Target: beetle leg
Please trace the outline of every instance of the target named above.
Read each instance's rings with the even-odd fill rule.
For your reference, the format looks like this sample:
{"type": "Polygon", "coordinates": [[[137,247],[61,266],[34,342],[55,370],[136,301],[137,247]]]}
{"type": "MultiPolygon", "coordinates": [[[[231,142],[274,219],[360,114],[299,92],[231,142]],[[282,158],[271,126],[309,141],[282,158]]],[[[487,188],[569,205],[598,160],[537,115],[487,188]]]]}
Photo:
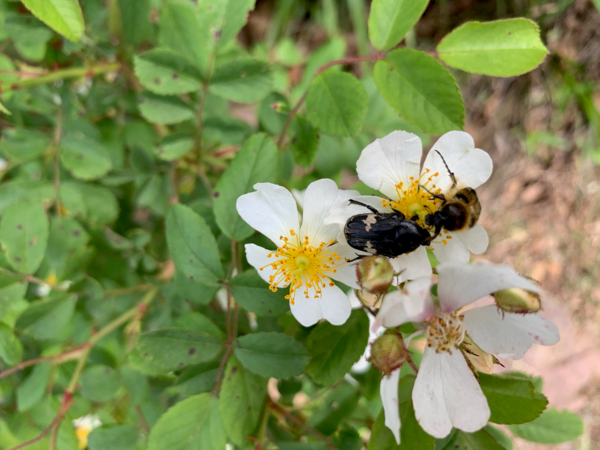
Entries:
{"type": "Polygon", "coordinates": [[[360,255],[356,254],[356,258],[355,258],[351,260],[346,260],[347,263],[350,263],[355,261],[360,260],[366,256],[368,255],[360,255]]]}
{"type": "Polygon", "coordinates": [[[366,207],[368,209],[373,213],[375,214],[379,214],[379,211],[378,211],[373,207],[364,203],[356,201],[352,199],[350,199],[349,202],[349,204],[354,204],[366,207]]]}

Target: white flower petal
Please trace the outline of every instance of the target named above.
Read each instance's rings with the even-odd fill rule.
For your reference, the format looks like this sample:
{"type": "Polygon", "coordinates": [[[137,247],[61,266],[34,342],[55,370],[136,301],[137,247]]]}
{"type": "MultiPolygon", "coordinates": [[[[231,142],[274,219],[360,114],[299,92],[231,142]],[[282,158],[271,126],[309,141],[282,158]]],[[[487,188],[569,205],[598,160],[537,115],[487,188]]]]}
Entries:
{"type": "MultiPolygon", "coordinates": [[[[269,277],[275,273],[274,269],[269,264],[273,263],[277,258],[272,257],[268,259],[268,255],[273,252],[253,244],[246,244],[245,246],[247,262],[254,267],[263,280],[270,284],[269,277]]],[[[290,284],[281,282],[274,286],[278,288],[287,286],[290,284]]]]}
{"type": "Polygon", "coordinates": [[[294,302],[289,304],[292,313],[298,322],[305,327],[311,326],[318,322],[323,316],[320,305],[319,300],[314,297],[314,295],[310,295],[307,299],[303,293],[304,292],[298,291],[295,296],[294,302]]]}
{"type": "Polygon", "coordinates": [[[385,424],[393,434],[397,443],[400,444],[400,435],[401,421],[399,413],[398,394],[398,388],[400,369],[396,369],[388,376],[383,376],[380,383],[380,394],[384,410],[385,424]]]}
{"type": "Polygon", "coordinates": [[[368,186],[381,192],[392,199],[397,199],[396,185],[402,181],[405,186],[410,185],[410,177],[417,179],[421,171],[419,170],[422,152],[422,144],[420,138],[414,134],[403,131],[394,131],[386,136],[371,143],[363,150],[357,162],[357,172],[360,179],[368,186]]]}
{"type": "Polygon", "coordinates": [[[435,314],[434,307],[430,293],[431,281],[431,277],[422,277],[406,284],[404,289],[393,291],[385,295],[383,301],[382,306],[379,310],[375,321],[372,326],[372,330],[375,331],[381,326],[388,328],[395,327],[407,322],[421,322],[435,314]]]}
{"type": "Polygon", "coordinates": [[[471,253],[478,255],[484,253],[487,249],[489,242],[489,238],[484,228],[481,225],[477,224],[472,228],[462,232],[455,232],[451,233],[454,239],[458,238],[471,253]]]}
{"type": "Polygon", "coordinates": [[[352,309],[351,304],[347,296],[339,287],[326,285],[326,286],[322,288],[322,294],[319,300],[320,308],[324,318],[329,321],[333,325],[340,325],[344,324],[350,315],[352,309]]]}
{"type": "Polygon", "coordinates": [[[470,252],[469,250],[462,240],[456,237],[456,233],[452,233],[443,231],[440,235],[431,245],[434,254],[440,263],[449,262],[453,262],[453,261],[465,263],[469,261],[470,257],[470,252]],[[447,239],[445,235],[450,235],[451,239],[447,239]]]}
{"type": "Polygon", "coordinates": [[[242,195],[237,199],[236,206],[239,214],[248,224],[269,238],[278,246],[284,244],[279,236],[290,237],[290,230],[294,230],[297,234],[299,227],[298,212],[296,202],[290,192],[286,189],[280,186],[269,183],[259,183],[254,185],[256,191],[251,193],[242,195]]]}
{"type": "Polygon", "coordinates": [[[349,203],[350,199],[366,204],[373,207],[380,212],[391,212],[392,210],[389,206],[384,208],[382,201],[383,199],[379,197],[370,195],[359,195],[357,191],[340,191],[338,198],[323,223],[327,224],[336,223],[343,229],[349,218],[355,215],[371,213],[368,209],[363,206],[349,203]],[[358,194],[346,197],[343,192],[351,193],[355,192],[358,194]]]}
{"type": "Polygon", "coordinates": [[[359,252],[344,243],[339,242],[324,248],[324,251],[335,253],[340,257],[339,265],[336,269],[335,273],[331,271],[324,273],[328,276],[333,279],[341,282],[354,289],[360,289],[357,278],[356,271],[356,265],[358,264],[359,260],[351,262],[344,262],[347,260],[352,260],[356,258],[358,254],[364,254],[364,252],[359,252]]]}
{"type": "Polygon", "coordinates": [[[467,432],[474,432],[484,427],[487,423],[490,416],[490,410],[485,397],[475,377],[468,366],[461,352],[457,350],[451,355],[446,352],[437,353],[432,349],[426,346],[412,394],[416,418],[423,429],[429,434],[439,439],[443,438],[449,434],[453,426],[467,432]]]}
{"type": "Polygon", "coordinates": [[[427,277],[432,275],[432,268],[427,253],[426,248],[421,246],[411,253],[404,254],[390,260],[394,269],[395,273],[401,273],[398,277],[398,283],[409,280],[413,280],[422,277],[427,277]]]}
{"type": "Polygon", "coordinates": [[[520,359],[533,343],[537,343],[547,346],[556,344],[560,338],[558,329],[554,323],[547,319],[536,314],[501,313],[494,304],[486,307],[474,308],[464,313],[464,326],[468,334],[481,349],[491,354],[499,354],[514,359],[520,359]]]}
{"type": "Polygon", "coordinates": [[[436,187],[445,192],[449,190],[452,184],[451,178],[441,157],[435,150],[439,151],[449,168],[454,174],[460,186],[465,186],[476,188],[488,180],[492,172],[493,163],[487,152],[475,148],[473,139],[468,133],[460,131],[452,131],[442,135],[427,155],[423,168],[429,168],[432,172],[440,174],[434,180],[436,187]]]}
{"type": "MultiPolygon", "coordinates": [[[[323,242],[328,243],[331,239],[335,239],[339,233],[339,226],[335,224],[325,224],[324,220],[329,213],[332,207],[337,203],[339,190],[335,182],[329,179],[321,179],[310,184],[305,192],[304,201],[303,219],[300,232],[300,238],[303,242],[304,235],[308,237],[311,246],[315,247],[323,242]]],[[[352,196],[359,193],[355,191],[341,195],[342,198],[347,195],[352,196]]]]}
{"type": "Polygon", "coordinates": [[[443,312],[450,312],[456,310],[481,298],[486,295],[504,289],[516,287],[537,293],[541,292],[540,287],[530,280],[517,274],[510,265],[499,265],[475,263],[470,265],[452,262],[438,265],[436,269],[439,275],[438,284],[438,295],[443,312]]]}

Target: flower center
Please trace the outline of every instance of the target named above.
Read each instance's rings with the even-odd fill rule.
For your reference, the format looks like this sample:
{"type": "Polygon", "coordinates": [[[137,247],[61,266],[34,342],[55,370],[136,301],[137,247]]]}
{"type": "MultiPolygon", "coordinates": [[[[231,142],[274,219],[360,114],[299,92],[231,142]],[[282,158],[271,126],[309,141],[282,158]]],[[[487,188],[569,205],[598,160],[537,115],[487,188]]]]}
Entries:
{"type": "Polygon", "coordinates": [[[440,194],[441,190],[432,182],[433,178],[439,176],[438,172],[432,175],[428,175],[431,170],[426,168],[417,179],[410,177],[410,185],[405,185],[401,182],[395,186],[398,198],[397,200],[383,200],[383,207],[389,206],[393,209],[402,212],[408,220],[414,218],[418,224],[424,228],[429,228],[425,223],[425,216],[433,213],[437,210],[436,201],[432,194],[440,194]]]}
{"type": "Polygon", "coordinates": [[[326,245],[334,244],[332,239],[329,243],[321,242],[317,247],[310,245],[309,238],[305,237],[303,243],[294,231],[290,229],[290,234],[295,237],[295,242],[290,242],[287,237],[280,237],[285,243],[275,251],[268,254],[268,258],[276,258],[274,262],[260,268],[260,270],[270,266],[275,272],[269,276],[270,288],[273,292],[277,291],[276,285],[290,284],[290,292],[286,297],[293,305],[296,291],[302,287],[305,298],[309,299],[309,289],[313,290],[316,298],[321,298],[322,290],[327,285],[334,286],[334,282],[324,273],[329,272],[335,273],[340,265],[345,263],[338,263],[341,259],[336,253],[323,250],[326,245]]]}
{"type": "Polygon", "coordinates": [[[453,313],[449,314],[442,313],[435,317],[429,320],[430,324],[427,328],[426,334],[427,338],[427,345],[432,348],[438,353],[445,352],[452,354],[452,350],[461,344],[465,337],[465,331],[463,324],[464,316],[453,313]]]}

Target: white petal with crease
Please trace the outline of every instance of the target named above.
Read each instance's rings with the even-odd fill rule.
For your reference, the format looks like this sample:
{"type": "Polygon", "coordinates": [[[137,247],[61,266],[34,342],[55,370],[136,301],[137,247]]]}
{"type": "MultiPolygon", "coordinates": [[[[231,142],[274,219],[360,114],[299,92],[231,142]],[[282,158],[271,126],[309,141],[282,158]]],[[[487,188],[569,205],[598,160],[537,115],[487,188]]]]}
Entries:
{"type": "MultiPolygon", "coordinates": [[[[346,198],[341,193],[324,221],[325,224],[337,223],[341,226],[342,230],[350,217],[360,214],[367,214],[371,212],[363,206],[349,203],[349,198],[373,207],[380,212],[392,212],[391,207],[382,207],[382,198],[375,196],[358,195],[358,192],[357,195],[349,196],[346,198]]],[[[351,193],[357,191],[339,191],[342,192],[347,192],[351,193]]]]}
{"type": "Polygon", "coordinates": [[[490,416],[490,410],[483,392],[460,351],[455,350],[451,356],[448,352],[437,353],[432,349],[426,346],[413,390],[412,396],[416,417],[422,428],[429,434],[439,439],[443,438],[448,435],[453,427],[469,432],[474,432],[484,427],[487,423],[490,416]]]}
{"type": "Polygon", "coordinates": [[[290,229],[298,233],[299,228],[298,213],[296,202],[290,192],[286,188],[269,183],[259,183],[254,185],[256,192],[242,195],[237,199],[236,206],[239,214],[248,224],[266,236],[279,246],[284,243],[279,236],[290,237],[290,229]]]}
{"type": "Polygon", "coordinates": [[[302,242],[305,235],[309,237],[310,246],[316,247],[323,242],[329,243],[330,239],[336,239],[340,227],[334,224],[324,225],[324,220],[338,199],[338,194],[339,190],[335,182],[329,179],[321,179],[310,184],[306,190],[304,196],[304,201],[303,220],[300,231],[300,238],[302,242]]]}
{"type": "Polygon", "coordinates": [[[317,299],[312,296],[309,298],[305,298],[303,292],[298,291],[295,296],[294,302],[290,304],[291,312],[301,325],[308,327],[313,325],[319,321],[323,316],[318,299],[317,299]]]}
{"type": "Polygon", "coordinates": [[[489,242],[489,238],[484,228],[481,225],[477,224],[473,228],[460,232],[454,232],[450,235],[455,239],[459,239],[471,253],[478,255],[484,253],[487,249],[489,242]]]}
{"type": "Polygon", "coordinates": [[[464,313],[464,326],[468,334],[481,349],[491,354],[499,354],[514,359],[521,359],[534,342],[546,346],[555,344],[560,340],[559,332],[555,324],[549,320],[537,314],[527,314],[503,313],[494,305],[484,307],[474,308],[464,313]]]}
{"type": "Polygon", "coordinates": [[[433,316],[435,311],[430,293],[431,281],[431,277],[422,277],[406,284],[403,290],[392,291],[384,296],[383,302],[372,328],[373,332],[381,326],[388,328],[395,327],[407,322],[422,322],[427,318],[433,316]]]}
{"type": "Polygon", "coordinates": [[[466,245],[459,239],[454,236],[458,233],[450,233],[443,231],[444,238],[441,234],[431,245],[434,254],[440,263],[454,261],[466,263],[470,258],[470,252],[466,245]],[[448,233],[453,239],[446,239],[445,236],[448,233]],[[443,244],[442,239],[446,240],[446,245],[443,244]]]}
{"type": "Polygon", "coordinates": [[[508,265],[499,265],[475,263],[470,265],[458,263],[444,263],[435,267],[439,274],[438,287],[438,295],[443,312],[451,312],[494,292],[504,289],[516,287],[537,293],[541,292],[540,287],[528,279],[519,275],[508,265]]]}
{"type": "Polygon", "coordinates": [[[381,192],[392,199],[397,199],[396,186],[399,182],[403,182],[405,186],[410,184],[409,176],[418,179],[422,150],[422,144],[420,138],[414,134],[403,131],[394,131],[386,136],[371,143],[363,150],[357,164],[357,172],[360,179],[368,186],[381,192]]]}
{"type": "Polygon", "coordinates": [[[401,273],[398,277],[398,283],[409,280],[413,280],[417,278],[431,276],[432,272],[431,264],[425,247],[420,247],[413,252],[406,254],[404,254],[390,260],[394,269],[395,273],[401,273]]]}
{"type": "Polygon", "coordinates": [[[324,248],[324,251],[336,253],[340,258],[339,265],[336,269],[335,273],[331,271],[325,273],[326,275],[333,279],[341,282],[354,289],[360,289],[357,278],[356,271],[356,266],[359,261],[345,262],[347,259],[352,260],[356,258],[358,252],[356,250],[344,243],[339,242],[324,248]]]}
{"type": "Polygon", "coordinates": [[[398,396],[398,388],[400,369],[396,369],[388,376],[383,376],[380,383],[380,394],[384,410],[385,424],[393,434],[397,443],[400,444],[400,435],[401,421],[399,413],[398,396]]]}
{"type": "Polygon", "coordinates": [[[318,299],[323,317],[333,325],[340,325],[344,324],[350,315],[351,311],[351,304],[347,296],[339,287],[326,285],[326,286],[322,288],[322,296],[318,299]]]}
{"type": "MultiPolygon", "coordinates": [[[[269,277],[276,271],[269,265],[275,261],[275,258],[268,258],[268,254],[273,252],[253,244],[246,244],[245,246],[247,262],[254,267],[263,280],[270,284],[269,277]]],[[[275,287],[279,288],[286,287],[290,284],[288,283],[279,282],[275,287]]]]}
{"type": "Polygon", "coordinates": [[[444,192],[448,191],[453,183],[440,155],[441,154],[449,168],[454,174],[460,186],[475,188],[486,182],[492,173],[493,163],[487,152],[475,148],[473,139],[468,133],[460,131],[452,131],[442,135],[427,155],[423,168],[428,168],[434,173],[439,173],[438,177],[434,178],[436,186],[444,192]],[[435,150],[439,151],[439,155],[435,150]]]}

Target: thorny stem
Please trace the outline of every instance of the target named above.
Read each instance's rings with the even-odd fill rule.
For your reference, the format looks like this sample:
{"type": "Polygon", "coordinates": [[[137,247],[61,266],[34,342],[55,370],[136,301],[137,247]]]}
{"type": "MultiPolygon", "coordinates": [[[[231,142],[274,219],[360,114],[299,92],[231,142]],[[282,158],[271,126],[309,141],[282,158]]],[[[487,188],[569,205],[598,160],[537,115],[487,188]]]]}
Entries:
{"type": "Polygon", "coordinates": [[[413,360],[409,357],[407,360],[407,362],[416,374],[418,374],[418,369],[413,360]]]}
{"type": "Polygon", "coordinates": [[[56,213],[59,218],[62,214],[60,204],[60,172],[59,149],[59,145],[62,132],[63,111],[61,106],[58,112],[55,125],[52,144],[52,148],[54,153],[54,187],[56,192],[55,205],[56,213]]]}
{"type": "Polygon", "coordinates": [[[78,346],[60,353],[58,354],[36,358],[26,361],[21,362],[15,366],[0,373],[0,379],[4,378],[27,367],[41,363],[51,361],[55,364],[60,364],[74,359],[78,359],[83,351],[90,345],[89,342],[85,342],[78,346]]]}
{"type": "MultiPolygon", "coordinates": [[[[386,55],[386,53],[378,53],[378,54],[369,56],[349,57],[332,61],[319,67],[315,72],[313,76],[317,75],[329,68],[338,65],[348,64],[358,62],[377,61],[383,59],[386,55]]],[[[283,148],[283,144],[287,131],[294,117],[297,113],[305,100],[308,90],[307,89],[287,116],[286,120],[277,140],[277,146],[280,150],[283,148]]]]}
{"type": "Polygon", "coordinates": [[[153,300],[159,291],[159,287],[154,287],[145,294],[140,303],[123,314],[114,320],[89,339],[86,344],[84,351],[79,358],[77,366],[65,391],[60,409],[53,421],[35,438],[9,450],[19,450],[39,441],[52,432],[49,449],[54,450],[55,448],[58,429],[64,417],[69,410],[73,402],[73,395],[77,387],[77,384],[85,366],[91,349],[96,343],[129,320],[145,312],[149,303],[153,300]]]}
{"type": "Polygon", "coordinates": [[[119,70],[122,66],[118,63],[101,63],[96,65],[63,69],[48,73],[35,78],[30,78],[19,80],[13,83],[11,83],[9,87],[0,89],[3,91],[10,90],[16,90],[53,82],[58,80],[72,78],[77,78],[85,76],[90,77],[109,72],[119,70]]]}
{"type": "Polygon", "coordinates": [[[269,397],[267,397],[268,406],[275,411],[279,412],[281,414],[289,420],[302,428],[322,441],[326,443],[329,449],[334,449],[336,448],[330,440],[325,436],[315,429],[311,427],[296,417],[292,414],[285,408],[274,401],[269,397]]]}

